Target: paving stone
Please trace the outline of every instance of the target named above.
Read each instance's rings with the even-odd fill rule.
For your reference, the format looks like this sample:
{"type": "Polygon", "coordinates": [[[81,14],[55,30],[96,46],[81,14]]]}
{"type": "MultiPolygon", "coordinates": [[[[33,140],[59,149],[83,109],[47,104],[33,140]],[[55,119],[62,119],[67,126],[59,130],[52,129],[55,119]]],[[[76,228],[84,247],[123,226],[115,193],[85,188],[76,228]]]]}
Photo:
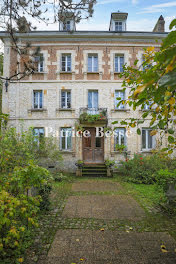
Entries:
{"type": "Polygon", "coordinates": [[[74,183],[72,186],[72,191],[77,192],[107,192],[123,190],[123,187],[118,183],[102,181],[90,180],[89,181],[79,182],[74,183]]]}
{"type": "MultiPolygon", "coordinates": [[[[157,235],[157,240],[154,232],[147,232],[143,233],[143,240],[138,239],[138,237],[141,238],[141,233],[132,232],[130,233],[115,231],[106,230],[102,232],[101,231],[81,230],[70,230],[70,234],[67,230],[61,230],[57,232],[51,249],[45,263],[41,264],[60,264],[59,261],[63,260],[62,264],[66,263],[69,264],[73,263],[80,264],[78,263],[97,264],[119,264],[117,263],[126,264],[153,264],[158,263],[176,264],[176,254],[174,251],[166,253],[161,252],[159,237],[161,236],[166,242],[172,240],[170,236],[166,233],[161,233],[157,235]],[[145,239],[145,234],[147,239],[150,238],[150,241],[145,239]],[[63,243],[63,241],[67,241],[67,243],[63,243]],[[83,258],[83,261],[79,260],[83,258]]],[[[176,242],[173,243],[176,249],[176,242]]]]}
{"type": "Polygon", "coordinates": [[[108,219],[125,219],[138,220],[145,216],[145,212],[132,197],[123,195],[89,195],[87,196],[70,196],[63,212],[63,217],[72,218],[87,218],[108,219]]]}

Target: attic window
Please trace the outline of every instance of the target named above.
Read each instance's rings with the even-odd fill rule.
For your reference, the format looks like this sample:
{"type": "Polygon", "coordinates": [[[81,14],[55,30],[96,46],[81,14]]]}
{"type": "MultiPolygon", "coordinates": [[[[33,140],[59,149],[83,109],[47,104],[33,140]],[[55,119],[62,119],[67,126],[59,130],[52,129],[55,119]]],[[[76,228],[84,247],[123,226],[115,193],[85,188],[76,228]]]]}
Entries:
{"type": "Polygon", "coordinates": [[[115,23],[115,31],[122,31],[123,22],[117,21],[115,23]]]}
{"type": "Polygon", "coordinates": [[[66,31],[70,31],[71,29],[71,22],[72,21],[68,20],[64,23],[64,28],[62,28],[66,31]]]}

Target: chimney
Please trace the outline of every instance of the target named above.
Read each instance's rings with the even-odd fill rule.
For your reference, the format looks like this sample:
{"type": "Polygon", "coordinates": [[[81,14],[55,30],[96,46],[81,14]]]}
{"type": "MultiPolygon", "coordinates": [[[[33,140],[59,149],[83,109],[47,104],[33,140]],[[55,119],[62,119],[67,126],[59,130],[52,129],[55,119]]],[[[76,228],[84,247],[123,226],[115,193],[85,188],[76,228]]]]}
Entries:
{"type": "Polygon", "coordinates": [[[153,30],[153,32],[165,32],[165,21],[162,15],[161,15],[158,20],[153,30]]]}

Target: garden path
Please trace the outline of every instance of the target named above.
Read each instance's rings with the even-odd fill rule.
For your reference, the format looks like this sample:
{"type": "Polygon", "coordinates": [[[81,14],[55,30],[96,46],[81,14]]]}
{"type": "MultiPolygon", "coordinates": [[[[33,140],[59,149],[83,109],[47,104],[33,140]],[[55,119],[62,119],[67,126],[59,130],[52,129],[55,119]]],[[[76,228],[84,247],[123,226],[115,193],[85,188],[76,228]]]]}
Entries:
{"type": "Polygon", "coordinates": [[[146,210],[132,197],[126,192],[120,184],[112,181],[100,180],[90,180],[78,181],[72,185],[70,192],[66,197],[64,206],[62,208],[62,215],[56,211],[56,219],[55,226],[57,230],[55,234],[54,239],[47,256],[41,254],[37,263],[40,264],[100,264],[151,264],[176,264],[176,241],[166,232],[155,232],[148,230],[151,232],[141,231],[138,227],[142,225],[148,217],[146,210]]]}

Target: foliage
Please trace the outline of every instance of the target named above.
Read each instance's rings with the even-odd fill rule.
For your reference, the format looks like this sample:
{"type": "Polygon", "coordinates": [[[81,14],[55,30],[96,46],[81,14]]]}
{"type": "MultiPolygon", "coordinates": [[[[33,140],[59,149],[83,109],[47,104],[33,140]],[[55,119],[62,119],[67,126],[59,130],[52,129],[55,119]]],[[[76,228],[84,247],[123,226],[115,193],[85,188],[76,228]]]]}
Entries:
{"type": "MultiPolygon", "coordinates": [[[[124,79],[123,84],[124,90],[131,88],[130,89],[130,95],[123,103],[127,104],[135,110],[138,108],[144,109],[145,105],[149,106],[148,111],[143,112],[140,118],[131,118],[130,121],[124,119],[121,123],[124,125],[132,127],[138,127],[137,134],[142,134],[138,125],[143,123],[147,118],[151,119],[150,126],[153,130],[152,135],[158,134],[160,130],[160,137],[167,137],[168,146],[164,150],[171,154],[176,145],[176,136],[174,132],[174,128],[176,124],[175,118],[176,114],[176,101],[175,97],[176,91],[176,81],[175,77],[176,71],[176,30],[172,30],[163,41],[159,50],[160,51],[155,51],[154,47],[145,48],[144,56],[145,60],[142,65],[139,66],[139,61],[135,60],[134,67],[124,65],[124,71],[121,75],[124,79]]],[[[176,20],[173,20],[170,26],[170,30],[176,27],[176,20]]],[[[120,100],[119,105],[123,102],[120,100]]]]}
{"type": "Polygon", "coordinates": [[[23,261],[22,255],[29,244],[29,236],[32,230],[37,224],[38,215],[40,210],[48,210],[50,205],[49,196],[50,195],[52,178],[47,170],[37,165],[41,155],[46,158],[57,159],[61,156],[54,144],[53,138],[42,139],[42,141],[40,141],[34,136],[32,128],[27,131],[22,131],[19,135],[14,128],[3,128],[0,132],[0,202],[0,253],[3,263],[19,263],[23,261]]]}
{"type": "Polygon", "coordinates": [[[120,153],[124,151],[126,149],[126,145],[120,144],[122,145],[116,144],[115,146],[115,150],[120,152],[120,153]]]}
{"type": "Polygon", "coordinates": [[[79,118],[80,122],[84,122],[85,121],[89,123],[93,123],[93,122],[106,120],[106,114],[102,112],[100,114],[96,114],[92,115],[93,114],[82,113],[79,118]]]}
{"type": "Polygon", "coordinates": [[[34,134],[32,128],[26,131],[23,131],[19,134],[17,133],[15,128],[10,128],[6,129],[2,129],[0,132],[0,170],[2,173],[12,171],[16,166],[20,166],[24,167],[24,166],[28,165],[31,160],[36,164],[40,162],[41,157],[48,158],[53,161],[57,161],[62,159],[59,149],[56,146],[54,139],[49,137],[47,138],[42,138],[39,146],[38,142],[38,138],[34,134]]]}
{"type": "Polygon", "coordinates": [[[114,166],[115,162],[116,161],[107,159],[106,161],[105,159],[105,164],[107,167],[111,167],[114,166]]]}
{"type": "Polygon", "coordinates": [[[167,166],[165,162],[161,159],[159,155],[155,154],[155,155],[148,156],[144,156],[136,154],[135,154],[133,159],[128,160],[124,162],[121,162],[121,164],[118,169],[121,174],[126,176],[128,181],[135,183],[139,183],[150,184],[156,182],[155,175],[155,173],[161,169],[163,169],[167,168],[167,166]]]}
{"type": "Polygon", "coordinates": [[[168,183],[174,183],[172,182],[176,183],[176,169],[172,171],[169,171],[169,169],[161,169],[163,170],[159,170],[156,174],[155,176],[156,178],[156,182],[158,186],[162,187],[162,189],[166,192],[168,187],[168,183]]]}
{"type": "Polygon", "coordinates": [[[83,168],[84,162],[83,160],[79,160],[74,164],[77,166],[81,168],[82,166],[83,168]]]}

